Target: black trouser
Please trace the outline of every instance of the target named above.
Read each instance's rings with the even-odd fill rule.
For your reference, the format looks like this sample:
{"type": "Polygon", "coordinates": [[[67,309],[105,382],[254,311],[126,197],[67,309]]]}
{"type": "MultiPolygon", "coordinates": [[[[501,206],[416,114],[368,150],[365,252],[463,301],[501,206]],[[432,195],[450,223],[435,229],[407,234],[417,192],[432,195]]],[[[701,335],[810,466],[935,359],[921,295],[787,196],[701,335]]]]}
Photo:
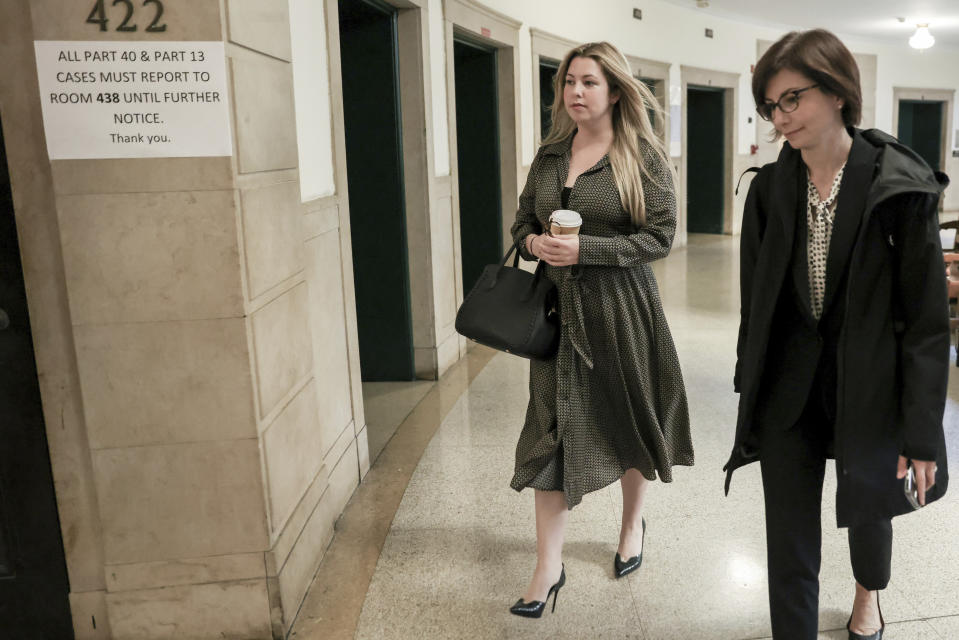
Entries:
{"type": "MultiPolygon", "coordinates": [[[[832,425],[816,401],[808,404],[797,424],[787,430],[768,428],[762,431],[760,443],[760,459],[765,499],[769,596],[773,636],[776,640],[795,639],[813,639],[817,638],[818,616],[819,574],[821,559],[821,499],[826,458],[832,439],[832,425]]],[[[892,540],[891,519],[884,520],[848,528],[848,536],[853,574],[857,582],[869,590],[883,590],[889,582],[892,540]]]]}

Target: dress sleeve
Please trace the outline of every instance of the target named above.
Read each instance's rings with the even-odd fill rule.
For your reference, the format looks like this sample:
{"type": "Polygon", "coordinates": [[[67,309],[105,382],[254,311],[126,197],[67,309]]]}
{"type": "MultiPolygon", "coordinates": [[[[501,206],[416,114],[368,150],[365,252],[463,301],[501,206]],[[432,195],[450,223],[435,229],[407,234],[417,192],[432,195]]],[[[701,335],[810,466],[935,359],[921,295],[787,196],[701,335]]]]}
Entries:
{"type": "Polygon", "coordinates": [[[671,173],[667,165],[646,143],[642,143],[645,166],[650,175],[642,177],[646,212],[646,224],[634,233],[609,237],[580,235],[579,264],[627,267],[654,261],[668,255],[676,229],[676,200],[671,173]]]}
{"type": "Polygon", "coordinates": [[[901,309],[903,328],[901,339],[901,369],[899,378],[902,384],[900,426],[901,454],[911,459],[930,461],[937,460],[943,429],[942,420],[946,401],[949,364],[949,322],[945,272],[938,230],[937,197],[923,196],[903,200],[896,217],[896,230],[900,264],[894,285],[901,309]]]}
{"type": "Polygon", "coordinates": [[[538,153],[531,164],[524,189],[519,197],[519,204],[514,223],[511,228],[511,234],[514,244],[520,241],[520,255],[527,261],[538,261],[537,257],[527,251],[523,240],[530,234],[538,234],[543,233],[543,228],[535,215],[536,185],[536,176],[540,162],[540,154],[538,153]]]}

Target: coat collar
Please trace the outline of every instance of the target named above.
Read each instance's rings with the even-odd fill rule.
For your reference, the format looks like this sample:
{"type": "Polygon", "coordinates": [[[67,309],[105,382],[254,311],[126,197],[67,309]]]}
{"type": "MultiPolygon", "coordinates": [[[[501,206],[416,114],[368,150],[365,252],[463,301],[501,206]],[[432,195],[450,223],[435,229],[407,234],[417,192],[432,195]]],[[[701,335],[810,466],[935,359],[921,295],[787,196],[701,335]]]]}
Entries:
{"type": "MultiPolygon", "coordinates": [[[[806,198],[802,197],[802,207],[792,206],[806,190],[806,174],[800,151],[793,148],[787,141],[783,146],[778,158],[774,165],[772,180],[775,185],[775,203],[779,219],[790,243],[795,229],[795,218],[800,212],[805,219],[806,198]]],[[[863,173],[874,173],[877,162],[890,154],[883,154],[881,149],[864,137],[858,129],[850,127],[847,129],[853,141],[840,191],[840,205],[843,197],[841,190],[853,181],[850,177],[850,173],[855,174],[856,186],[864,188],[867,192],[875,186],[875,181],[869,178],[863,179],[863,173]]],[[[898,185],[902,181],[888,180],[898,185]]],[[[920,180],[915,180],[911,183],[915,185],[920,180]]],[[[935,184],[935,178],[931,182],[935,184]]]]}
{"type": "Polygon", "coordinates": [[[570,150],[573,136],[575,135],[575,130],[574,133],[569,135],[566,139],[555,142],[547,145],[543,145],[540,152],[545,155],[549,155],[560,156],[565,154],[570,150]]]}
{"type": "Polygon", "coordinates": [[[865,140],[859,132],[854,130],[852,144],[840,188],[836,209],[837,213],[830,242],[830,249],[827,257],[826,278],[826,287],[822,314],[825,314],[834,298],[851,255],[866,205],[869,193],[875,179],[880,151],[865,140]]]}
{"type": "MultiPolygon", "coordinates": [[[[574,130],[566,139],[562,140],[543,146],[540,152],[544,155],[548,155],[565,157],[568,164],[572,142],[578,130],[574,130]]],[[[593,166],[583,172],[584,174],[599,170],[610,164],[608,154],[604,154],[604,156],[593,166]]]]}
{"type": "Polygon", "coordinates": [[[771,207],[783,228],[786,249],[792,245],[794,235],[796,219],[800,207],[799,198],[799,178],[801,163],[801,156],[799,151],[791,147],[787,141],[783,146],[778,159],[774,166],[772,180],[776,188],[773,192],[775,196],[771,207]]]}
{"type": "MultiPolygon", "coordinates": [[[[827,312],[841,281],[856,239],[870,190],[874,181],[880,150],[865,140],[858,130],[849,128],[852,142],[840,186],[833,229],[827,257],[826,276],[826,288],[823,303],[823,316],[827,312]]],[[[803,316],[812,324],[816,323],[812,317],[808,271],[807,173],[799,151],[794,149],[786,143],[776,167],[784,172],[776,186],[780,189],[782,220],[795,235],[791,237],[792,255],[792,273],[803,316]],[[797,205],[789,208],[787,198],[792,198],[797,205]]]]}

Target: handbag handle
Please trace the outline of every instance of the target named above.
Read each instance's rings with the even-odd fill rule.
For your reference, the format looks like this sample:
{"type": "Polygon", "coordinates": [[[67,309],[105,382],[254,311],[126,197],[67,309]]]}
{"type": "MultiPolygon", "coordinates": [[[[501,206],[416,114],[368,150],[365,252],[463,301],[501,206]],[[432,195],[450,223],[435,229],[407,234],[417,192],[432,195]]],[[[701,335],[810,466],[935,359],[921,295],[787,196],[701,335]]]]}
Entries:
{"type": "MultiPolygon", "coordinates": [[[[511,253],[514,253],[513,268],[519,268],[519,261],[520,253],[519,248],[524,239],[520,239],[513,244],[507,251],[502,260],[498,269],[488,285],[488,289],[493,289],[496,285],[501,270],[505,267],[511,253]]],[[[532,296],[541,277],[545,263],[543,260],[539,260],[531,281],[529,289],[522,299],[525,300],[532,296]]]]}
{"type": "Polygon", "coordinates": [[[488,289],[494,288],[497,282],[501,270],[505,267],[511,253],[515,252],[513,263],[513,268],[518,268],[519,254],[519,247],[520,241],[516,241],[507,251],[501,261],[496,273],[488,285],[488,289]]]}
{"type": "Polygon", "coordinates": [[[521,243],[525,241],[522,239],[515,242],[507,251],[501,263],[501,268],[505,265],[508,260],[510,253],[514,253],[513,263],[512,266],[517,269],[519,265],[519,261],[520,253],[519,248],[521,243]]]}

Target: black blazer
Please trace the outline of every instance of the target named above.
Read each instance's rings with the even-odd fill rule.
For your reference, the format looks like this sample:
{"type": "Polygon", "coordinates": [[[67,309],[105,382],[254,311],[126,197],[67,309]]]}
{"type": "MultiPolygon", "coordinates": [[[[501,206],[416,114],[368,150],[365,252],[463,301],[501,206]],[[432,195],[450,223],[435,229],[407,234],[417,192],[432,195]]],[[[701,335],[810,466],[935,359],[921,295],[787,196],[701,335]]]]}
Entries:
{"type": "MultiPolygon", "coordinates": [[[[918,460],[937,460],[937,484],[926,494],[929,502],[946,493],[948,474],[942,419],[945,405],[949,352],[948,310],[937,214],[938,199],[949,180],[942,174],[935,174],[918,155],[883,132],[850,130],[854,140],[838,206],[845,212],[856,208],[852,199],[864,199],[858,224],[836,227],[827,266],[827,278],[845,273],[846,282],[827,283],[827,319],[839,296],[845,307],[840,315],[833,314],[835,342],[835,444],[838,475],[837,518],[841,527],[912,511],[895,476],[899,453],[918,460]],[[892,221],[894,249],[884,236],[883,219],[892,221]],[[896,308],[905,312],[897,332],[896,308]]],[[[806,357],[800,353],[814,341],[814,332],[795,325],[789,330],[774,326],[781,293],[805,273],[805,260],[791,261],[792,249],[796,245],[797,216],[805,200],[800,188],[800,154],[786,142],[778,160],[763,167],[750,186],[744,214],[741,247],[741,321],[734,383],[740,397],[735,444],[726,467],[728,492],[733,470],[758,458],[756,431],[758,401],[766,383],[782,391],[773,418],[787,421],[796,410],[801,391],[791,394],[784,389],[806,357]],[[785,359],[770,351],[770,341],[787,341],[785,359]],[[786,375],[787,383],[772,380],[786,375]]]]}
{"type": "Polygon", "coordinates": [[[756,409],[756,424],[765,429],[788,429],[798,420],[808,400],[819,402],[833,421],[836,414],[837,354],[845,308],[848,263],[860,224],[879,151],[857,134],[853,140],[840,188],[827,261],[827,278],[821,318],[817,321],[812,313],[808,272],[808,245],[806,176],[798,153],[790,155],[789,171],[795,174],[797,195],[792,246],[787,249],[791,256],[791,262],[779,294],[771,326],[766,362],[756,409]],[[821,398],[810,398],[810,393],[821,393],[821,398]],[[818,375],[817,389],[811,389],[818,375]]]}

